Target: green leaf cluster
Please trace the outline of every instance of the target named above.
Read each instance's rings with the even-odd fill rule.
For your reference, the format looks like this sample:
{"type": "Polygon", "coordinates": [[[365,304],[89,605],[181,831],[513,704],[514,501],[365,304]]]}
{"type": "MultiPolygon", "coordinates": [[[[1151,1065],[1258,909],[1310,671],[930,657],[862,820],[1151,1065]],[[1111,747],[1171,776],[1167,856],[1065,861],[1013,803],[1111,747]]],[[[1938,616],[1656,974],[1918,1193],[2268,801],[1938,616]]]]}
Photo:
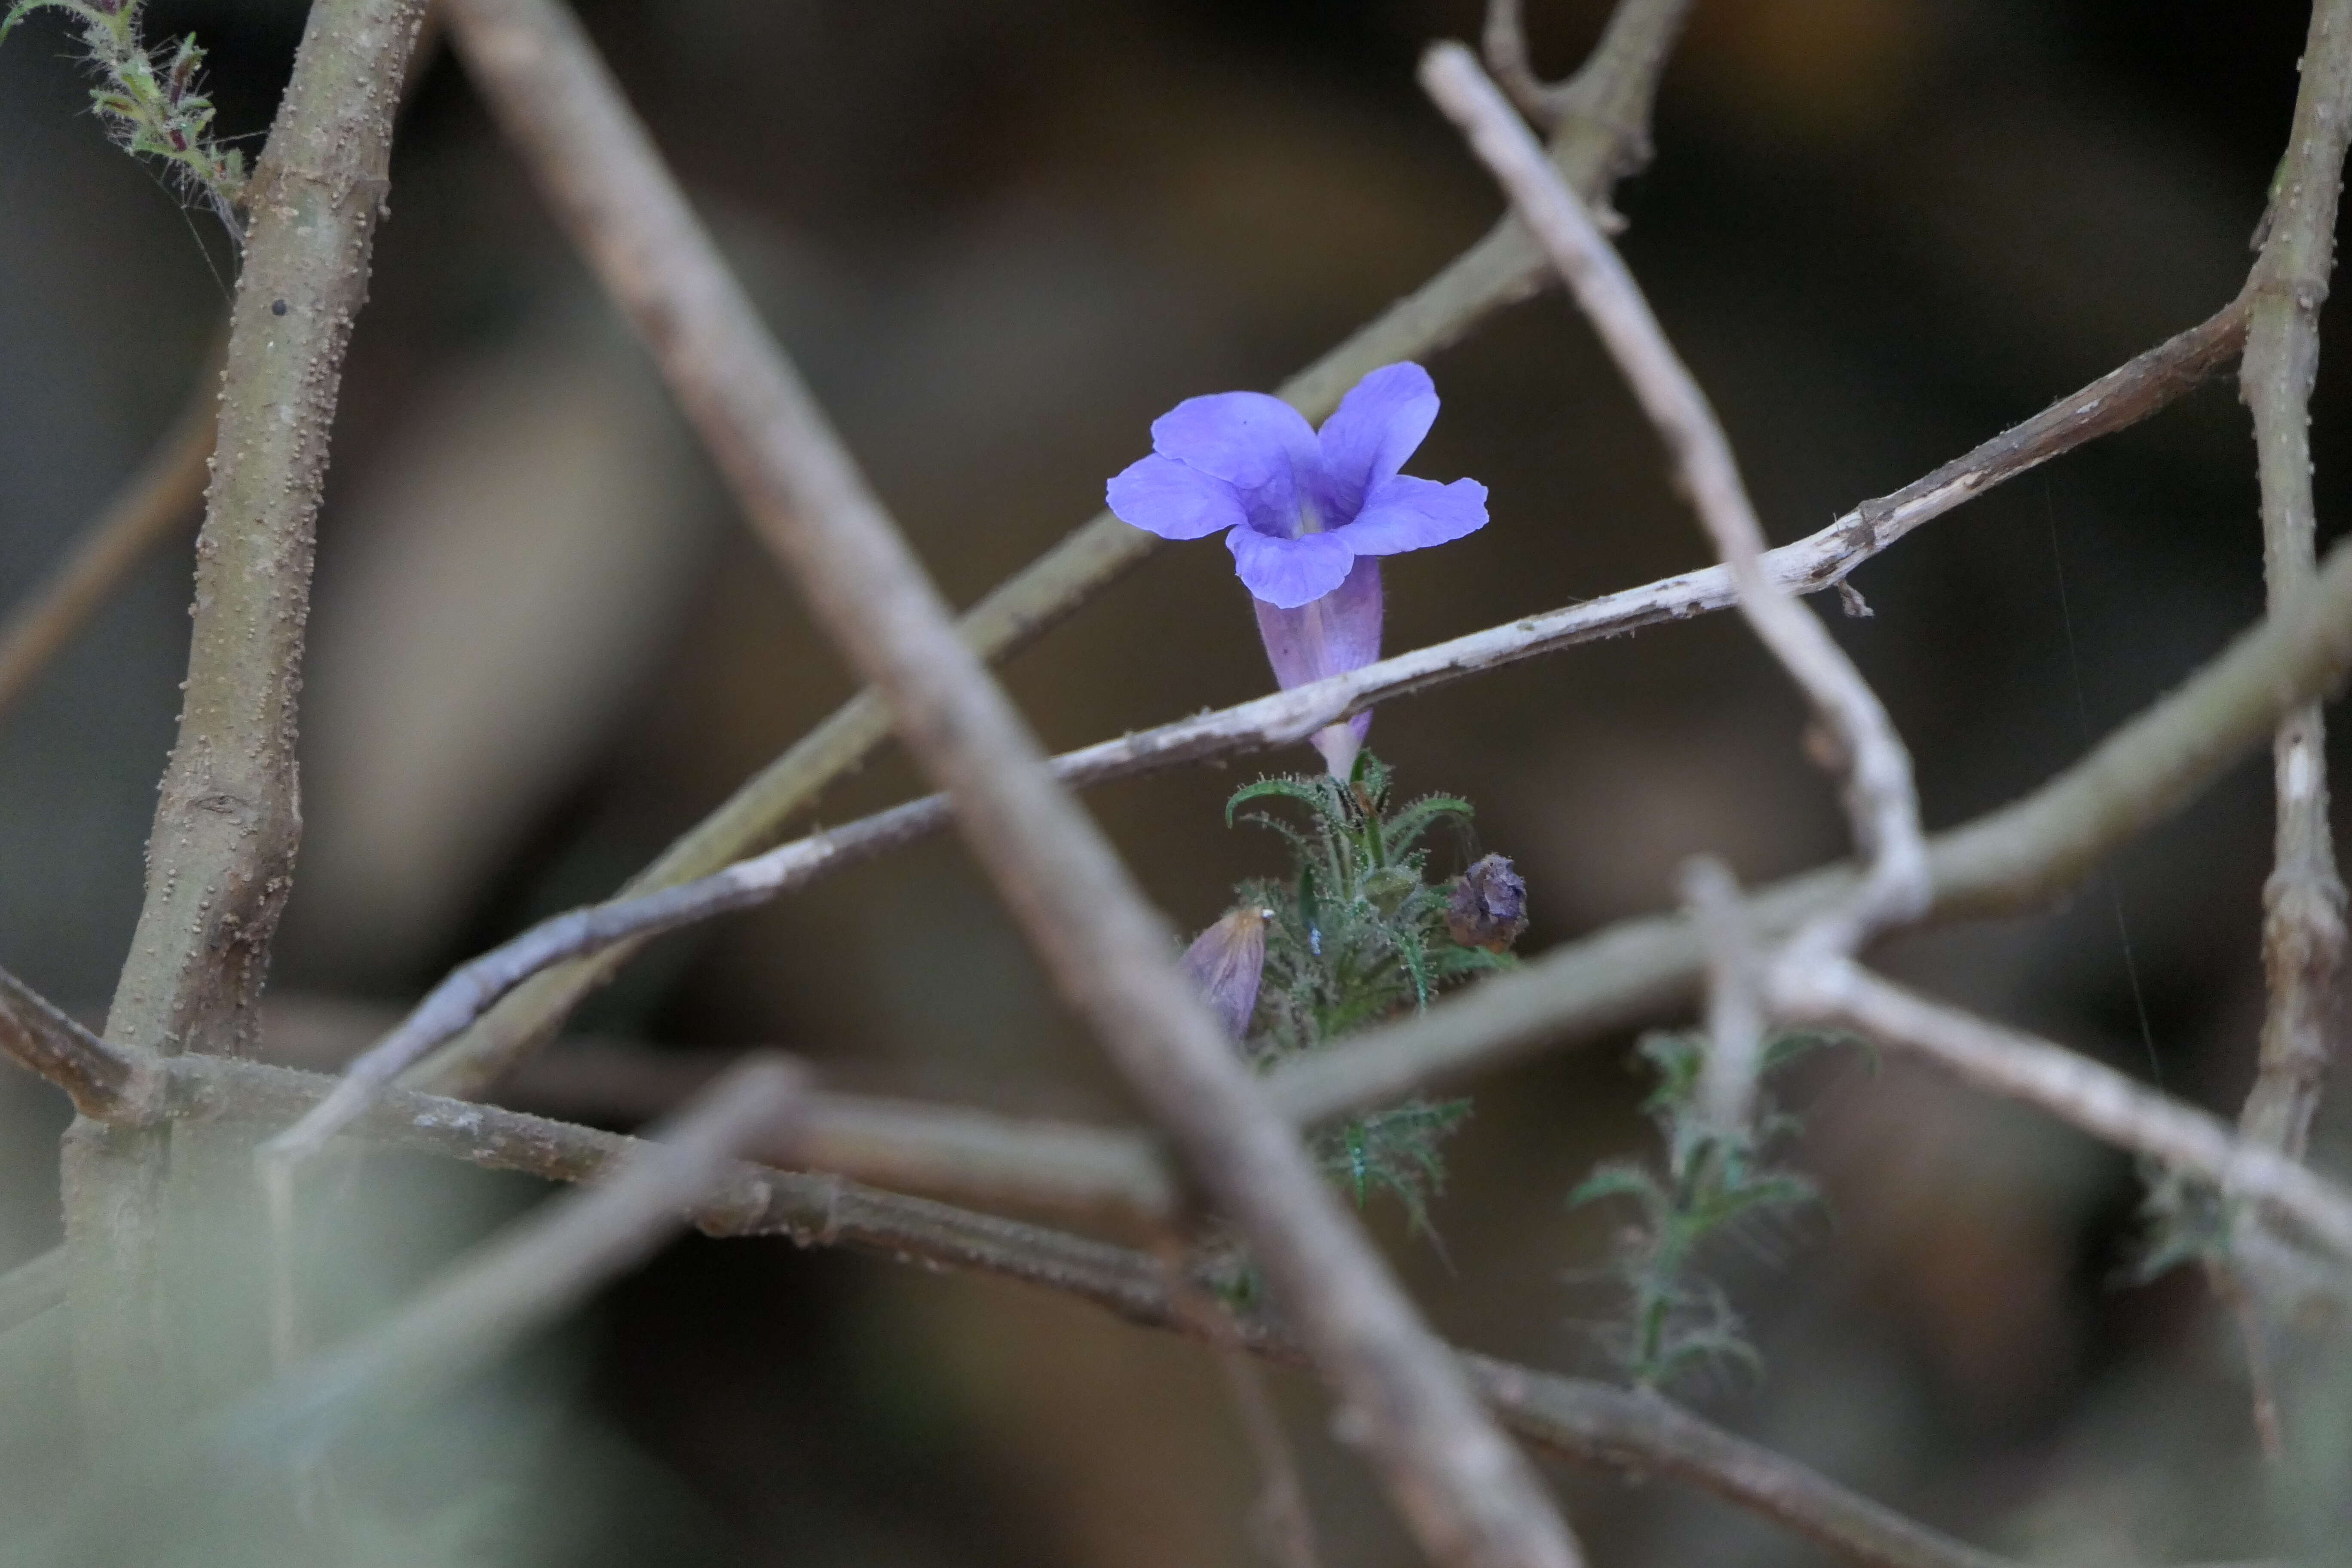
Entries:
{"type": "MultiPolygon", "coordinates": [[[[1659,1080],[1643,1107],[1658,1125],[1664,1145],[1664,1169],[1633,1160],[1604,1163],[1570,1194],[1571,1206],[1620,1198],[1633,1205],[1637,1217],[1622,1231],[1609,1276],[1626,1296],[1625,1317],[1603,1331],[1603,1340],[1638,1385],[1663,1389],[1687,1373],[1731,1365],[1757,1373],[1762,1365],[1725,1292],[1700,1271],[1704,1256],[1722,1237],[1743,1237],[1753,1243],[1779,1221],[1817,1201],[1816,1188],[1801,1175],[1772,1164],[1765,1156],[1770,1147],[1799,1128],[1797,1120],[1761,1103],[1751,1127],[1730,1132],[1716,1125],[1699,1107],[1698,1089],[1706,1047],[1703,1037],[1688,1033],[1654,1033],[1643,1038],[1638,1049],[1659,1080]]],[[[1767,1074],[1822,1041],[1816,1035],[1783,1034],[1768,1042],[1762,1068],[1767,1074]]]]}
{"type": "MultiPolygon", "coordinates": [[[[1250,802],[1280,802],[1300,808],[1300,822],[1254,809],[1238,817],[1281,836],[1292,851],[1292,871],[1285,880],[1254,879],[1239,887],[1238,897],[1267,911],[1265,965],[1255,1016],[1244,1048],[1262,1070],[1393,1016],[1424,1007],[1431,997],[1478,973],[1509,966],[1513,958],[1454,941],[1445,920],[1450,881],[1431,881],[1429,836],[1442,822],[1470,823],[1474,808],[1460,797],[1432,794],[1391,806],[1391,771],[1366,751],[1346,782],[1326,775],[1268,776],[1237,791],[1227,803],[1227,822],[1250,802]]],[[[1438,1143],[1468,1116],[1469,1103],[1414,1100],[1318,1131],[1313,1147],[1326,1172],[1361,1205],[1377,1191],[1401,1202],[1415,1232],[1429,1234],[1427,1201],[1444,1184],[1438,1143]]]]}
{"type": "Polygon", "coordinates": [[[92,90],[93,109],[114,140],[131,153],[158,159],[189,195],[205,200],[241,244],[242,228],[236,213],[247,178],[242,153],[221,145],[213,134],[214,105],[202,88],[201,68],[205,54],[192,35],[152,51],[141,43],[139,24],[144,0],[16,0],[0,19],[0,43],[29,13],[48,8],[66,12],[79,24],[88,60],[101,79],[92,90]]]}

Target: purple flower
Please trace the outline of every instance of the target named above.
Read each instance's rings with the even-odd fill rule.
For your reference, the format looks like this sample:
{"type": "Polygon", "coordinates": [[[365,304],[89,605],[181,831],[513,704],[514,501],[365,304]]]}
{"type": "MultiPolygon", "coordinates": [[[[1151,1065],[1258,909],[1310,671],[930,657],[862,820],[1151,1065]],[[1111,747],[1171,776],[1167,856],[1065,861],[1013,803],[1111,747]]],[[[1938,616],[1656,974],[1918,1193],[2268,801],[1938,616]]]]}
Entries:
{"type": "MultiPolygon", "coordinates": [[[[1468,479],[1444,485],[1399,472],[1433,425],[1440,403],[1429,376],[1418,364],[1401,363],[1372,371],[1351,389],[1318,433],[1289,405],[1260,393],[1233,393],[1190,398],[1152,424],[1154,453],[1111,479],[1108,504],[1121,520],[1170,540],[1190,540],[1223,531],[1241,580],[1253,595],[1270,660],[1284,689],[1362,667],[1378,658],[1381,602],[1378,557],[1442,543],[1480,529],[1487,520],[1485,486],[1468,479]]],[[[1370,722],[1360,714],[1314,737],[1336,773],[1345,776],[1370,722]]]]}
{"type": "Polygon", "coordinates": [[[1264,968],[1265,921],[1270,911],[1246,906],[1234,909],[1200,934],[1182,957],[1180,965],[1198,994],[1208,1005],[1230,1038],[1245,1039],[1254,1015],[1264,968]]]}

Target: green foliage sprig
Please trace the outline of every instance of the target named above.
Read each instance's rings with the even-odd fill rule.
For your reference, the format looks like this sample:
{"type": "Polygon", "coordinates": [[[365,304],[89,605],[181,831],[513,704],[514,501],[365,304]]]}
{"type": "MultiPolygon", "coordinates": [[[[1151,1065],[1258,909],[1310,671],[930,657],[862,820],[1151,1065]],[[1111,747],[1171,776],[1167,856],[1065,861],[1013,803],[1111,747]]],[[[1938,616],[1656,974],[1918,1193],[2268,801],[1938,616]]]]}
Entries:
{"type": "Polygon", "coordinates": [[[65,11],[79,23],[88,61],[101,79],[92,90],[92,107],[114,141],[131,153],[158,159],[187,195],[208,204],[241,247],[243,231],[237,213],[247,178],[240,152],[222,146],[213,133],[215,106],[203,89],[201,68],[205,53],[191,35],[151,51],[141,42],[139,25],[144,0],[16,0],[0,18],[0,43],[30,13],[47,8],[65,11]]]}
{"type": "MultiPolygon", "coordinates": [[[[1442,822],[1469,823],[1474,808],[1459,797],[1432,794],[1391,808],[1391,771],[1367,751],[1345,783],[1325,774],[1268,777],[1237,790],[1227,805],[1228,824],[1246,803],[1281,801],[1305,807],[1304,826],[1256,810],[1240,817],[1280,835],[1291,848],[1294,865],[1287,880],[1254,879],[1239,886],[1238,897],[1266,917],[1263,980],[1245,1050],[1261,1070],[1396,1014],[1424,1007],[1431,997],[1469,977],[1513,964],[1508,952],[1459,940],[1448,925],[1449,906],[1460,879],[1430,880],[1428,835],[1442,822]]],[[[1469,1102],[1413,1100],[1318,1131],[1312,1144],[1327,1173],[1361,1205],[1379,1191],[1401,1202],[1415,1232],[1430,1234],[1427,1198],[1442,1187],[1443,1167],[1436,1145],[1468,1116],[1469,1102]]]]}
{"type": "MultiPolygon", "coordinates": [[[[1762,1365],[1725,1292],[1700,1271],[1703,1256],[1720,1237],[1744,1237],[1754,1245],[1773,1223],[1818,1201],[1816,1189],[1804,1177],[1769,1163],[1765,1154],[1800,1123],[1760,1100],[1751,1127],[1730,1132],[1719,1127],[1701,1109],[1698,1091],[1706,1046],[1700,1035],[1660,1032],[1645,1036],[1637,1048],[1659,1078],[1643,1108],[1659,1126],[1665,1150],[1664,1171],[1633,1160],[1604,1163],[1570,1194],[1571,1206],[1621,1197],[1634,1204],[1639,1216],[1622,1232],[1610,1276],[1628,1298],[1625,1318],[1604,1331],[1603,1339],[1636,1384],[1662,1389],[1687,1373],[1730,1364],[1759,1373],[1762,1365]]],[[[1785,1034],[1768,1041],[1762,1069],[1768,1073],[1822,1041],[1813,1035],[1785,1034]]]]}

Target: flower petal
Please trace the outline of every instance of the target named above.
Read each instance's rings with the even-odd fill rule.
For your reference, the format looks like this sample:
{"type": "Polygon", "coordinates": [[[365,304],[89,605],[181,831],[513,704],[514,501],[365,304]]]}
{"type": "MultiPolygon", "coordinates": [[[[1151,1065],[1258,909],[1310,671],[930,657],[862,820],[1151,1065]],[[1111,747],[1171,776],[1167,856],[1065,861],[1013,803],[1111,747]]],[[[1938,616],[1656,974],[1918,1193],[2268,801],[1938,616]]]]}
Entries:
{"type": "Polygon", "coordinates": [[[1262,982],[1265,954],[1265,911],[1253,906],[1234,909],[1198,936],[1181,959],[1181,966],[1195,990],[1218,1018],[1228,1037],[1237,1041],[1246,1038],[1262,982]]]}
{"type": "Polygon", "coordinates": [[[1356,552],[1367,555],[1387,555],[1441,544],[1475,531],[1487,522],[1486,486],[1467,479],[1446,484],[1404,476],[1392,476],[1374,484],[1354,521],[1330,534],[1356,552]]]}
{"type": "Polygon", "coordinates": [[[1153,450],[1247,491],[1281,489],[1286,497],[1297,476],[1312,474],[1318,461],[1315,433],[1303,416],[1287,404],[1264,394],[1241,392],[1190,397],[1152,423],[1153,450]]]}
{"type": "Polygon", "coordinates": [[[1353,559],[1351,551],[1332,533],[1318,533],[1296,539],[1276,538],[1249,527],[1238,527],[1229,533],[1226,541],[1235,558],[1237,574],[1255,597],[1281,608],[1294,608],[1321,597],[1338,587],[1349,574],[1353,559]]]}
{"type": "Polygon", "coordinates": [[[1234,486],[1172,458],[1155,455],[1138,461],[1108,482],[1107,497],[1110,510],[1124,521],[1168,540],[1195,540],[1246,522],[1248,515],[1234,486]]]}
{"type": "Polygon", "coordinates": [[[1416,363],[1402,362],[1370,372],[1350,390],[1323,426],[1318,439],[1325,489],[1318,499],[1335,525],[1354,519],[1372,487],[1397,473],[1425,437],[1439,411],[1439,399],[1429,374],[1416,363]]]}

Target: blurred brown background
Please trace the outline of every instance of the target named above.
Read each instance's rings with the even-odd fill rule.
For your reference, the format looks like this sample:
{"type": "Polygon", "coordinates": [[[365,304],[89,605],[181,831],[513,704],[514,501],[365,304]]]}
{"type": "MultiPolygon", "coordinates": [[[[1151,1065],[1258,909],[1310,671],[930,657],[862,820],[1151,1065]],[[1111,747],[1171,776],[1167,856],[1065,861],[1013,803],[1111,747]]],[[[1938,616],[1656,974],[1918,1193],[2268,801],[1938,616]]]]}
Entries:
{"type": "MultiPolygon", "coordinates": [[[[1104,478],[1145,450],[1148,419],[1188,394],[1276,383],[1481,234],[1498,199],[1411,85],[1417,47],[1477,25],[1463,0],[586,1],[584,19],[949,595],[966,603],[1097,509],[1104,478]]],[[[302,873],[277,964],[285,993],[393,1005],[531,918],[607,891],[852,689],[499,144],[453,60],[437,59],[410,110],[343,402],[312,624],[302,873]]],[[[1769,526],[1788,539],[1911,479],[2218,307],[2234,292],[2288,117],[2305,10],[2284,0],[1703,0],[1663,92],[1654,169],[1619,192],[1627,255],[1726,418],[1769,526]]],[[[544,1360],[569,1391],[583,1533],[551,1560],[579,1563],[1183,1564],[1244,1562],[1250,1463],[1201,1353],[1030,1291],[768,1244],[694,1242],[625,1284],[544,1360]]],[[[1909,1071],[1850,1059],[1812,1071],[1801,1163],[1829,1191],[1825,1218],[1727,1275],[1771,1369],[1698,1394],[1709,1413],[1982,1544],[2078,1562],[2258,1556],[2242,1377],[2200,1280],[2122,1289],[2137,1189],[2126,1159],[1909,1071]]],[[[2261,605],[2251,442],[2230,384],[1970,505],[1856,575],[1876,617],[1836,623],[1910,740],[1936,826],[2013,797],[2212,652],[2261,605]]],[[[1531,951],[1669,901],[1679,860],[1712,849],[1761,880],[1840,852],[1832,795],[1798,752],[1799,706],[1732,618],[1558,655],[1381,710],[1371,741],[1411,788],[1462,792],[1532,884],[1531,951]]],[[[27,587],[169,421],[226,307],[223,243],[99,135],[54,22],[35,22],[0,55],[0,602],[27,587]]],[[[959,848],[939,842],[656,949],[580,1022],[679,1047],[780,1043],[856,1086],[1108,1119],[1125,1108],[959,848]]],[[[1494,524],[1388,574],[1396,650],[1696,564],[1706,556],[1633,409],[1569,307],[1546,296],[1430,362],[1446,407],[1415,471],[1491,485],[1494,524]]],[[[2056,914],[1907,941],[1896,970],[2232,1110],[2253,1059],[2267,776],[2251,764],[2056,914]]],[[[0,729],[0,961],[61,1001],[102,1007],[135,915],[152,792],[173,729],[190,559],[184,543],[149,565],[0,729]]],[[[1586,1329],[1604,1305],[1565,1277],[1601,1259],[1608,1226],[1562,1200],[1594,1159],[1648,1146],[1622,1040],[1484,1081],[1437,1216],[1452,1265],[1376,1216],[1433,1317],[1469,1345],[1561,1369],[1602,1370],[1586,1329]]],[[[1223,551],[1172,548],[1011,667],[1014,693],[1057,747],[1255,695],[1269,680],[1223,551]]],[[[1233,879],[1280,866],[1276,841],[1219,824],[1242,765],[1115,786],[1091,804],[1181,924],[1213,919],[1233,879]]],[[[1598,1562],[1812,1561],[1810,1550],[1684,1490],[1564,1480],[1598,1562]]],[[[300,25],[291,0],[155,4],[151,28],[201,34],[230,129],[263,126],[300,25]]],[[[1280,1381],[1335,1563],[1412,1560],[1363,1472],[1332,1444],[1310,1380],[1280,1381]]],[[[12,1081],[0,1262],[52,1243],[58,1103],[12,1081]]],[[[1598,0],[1531,0],[1539,63],[1565,72],[1601,25],[1598,0]]],[[[2315,412],[2322,516],[2344,495],[2345,405],[2325,373],[2315,412]]],[[[838,822],[919,787],[893,757],[824,800],[838,822]]]]}

